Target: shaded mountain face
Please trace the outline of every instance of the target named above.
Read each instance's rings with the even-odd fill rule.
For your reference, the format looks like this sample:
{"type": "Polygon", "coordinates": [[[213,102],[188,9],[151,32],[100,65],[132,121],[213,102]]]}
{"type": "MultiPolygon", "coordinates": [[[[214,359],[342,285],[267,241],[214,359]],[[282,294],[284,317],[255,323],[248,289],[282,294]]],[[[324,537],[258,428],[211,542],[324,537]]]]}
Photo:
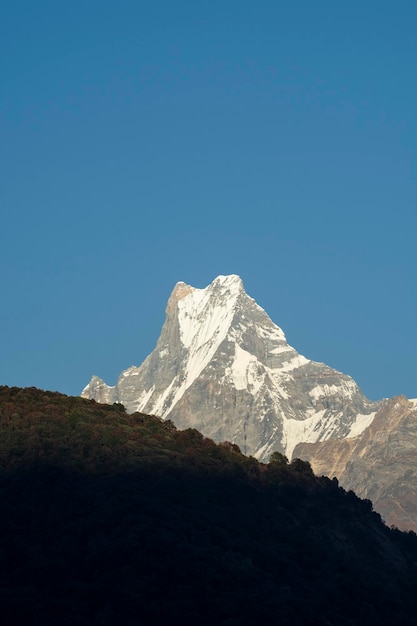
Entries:
{"type": "Polygon", "coordinates": [[[116,385],[112,388],[95,375],[82,392],[83,397],[106,403],[121,402],[129,412],[139,411],[170,419],[180,428],[194,427],[216,441],[232,441],[245,453],[266,461],[273,451],[280,451],[291,457],[297,443],[356,436],[370,424],[381,404],[369,401],[351,378],[325,365],[305,358],[287,343],[284,333],[255,301],[246,294],[241,279],[235,275],[217,277],[206,289],[197,289],[180,282],[174,288],[166,309],[166,320],[156,347],[139,368],[133,366],[122,372],[116,385]]]}
{"type": "Polygon", "coordinates": [[[10,626],[70,626],[159,625],[250,626],[257,624],[288,626],[359,626],[388,625],[415,626],[417,613],[417,536],[387,528],[369,502],[343,490],[334,479],[314,476],[309,464],[296,458],[290,464],[277,452],[267,465],[241,454],[235,445],[214,443],[193,429],[177,431],[171,422],[138,413],[127,414],[120,405],[107,405],[32,388],[0,388],[0,624],[10,626]]]}
{"type": "Polygon", "coordinates": [[[401,529],[417,531],[417,400],[408,400],[403,396],[391,399],[378,411],[371,425],[356,437],[343,440],[331,440],[320,443],[309,443],[299,444],[295,450],[295,455],[310,461],[315,472],[331,477],[336,476],[344,488],[353,490],[360,497],[370,499],[387,524],[396,526],[401,529]]]}

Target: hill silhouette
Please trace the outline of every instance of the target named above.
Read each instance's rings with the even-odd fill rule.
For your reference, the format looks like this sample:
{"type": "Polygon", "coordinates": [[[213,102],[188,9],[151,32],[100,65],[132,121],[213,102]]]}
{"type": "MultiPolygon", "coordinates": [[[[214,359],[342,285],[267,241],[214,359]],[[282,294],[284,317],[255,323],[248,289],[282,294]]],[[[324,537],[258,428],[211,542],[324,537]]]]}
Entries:
{"type": "Polygon", "coordinates": [[[138,413],[129,416],[122,405],[103,405],[90,400],[34,389],[0,387],[0,623],[9,625],[92,626],[151,624],[188,624],[232,626],[255,624],[328,625],[417,624],[417,535],[388,528],[369,502],[341,489],[336,480],[314,476],[309,464],[296,458],[290,463],[277,452],[266,465],[258,462],[230,443],[216,444],[193,429],[178,431],[171,422],[138,413]]]}

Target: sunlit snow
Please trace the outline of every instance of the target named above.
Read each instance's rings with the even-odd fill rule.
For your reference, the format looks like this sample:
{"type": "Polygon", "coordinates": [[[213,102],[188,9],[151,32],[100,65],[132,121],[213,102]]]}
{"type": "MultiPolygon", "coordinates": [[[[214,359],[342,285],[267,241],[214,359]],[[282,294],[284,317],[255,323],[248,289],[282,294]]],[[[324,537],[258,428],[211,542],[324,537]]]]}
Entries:
{"type": "Polygon", "coordinates": [[[244,350],[237,344],[235,344],[235,354],[230,373],[235,387],[238,390],[248,390],[254,394],[258,392],[264,380],[264,374],[259,375],[258,361],[255,356],[244,350]]]}
{"type": "Polygon", "coordinates": [[[139,411],[143,410],[143,409],[146,405],[150,399],[155,389],[155,385],[154,385],[147,391],[145,391],[139,396],[136,410],[139,411]]]}
{"type": "Polygon", "coordinates": [[[373,412],[366,415],[364,414],[357,414],[355,421],[352,425],[346,438],[353,438],[361,434],[372,422],[375,416],[376,412],[373,412]]]}
{"type": "Polygon", "coordinates": [[[313,388],[309,392],[310,397],[316,400],[327,396],[338,395],[342,391],[345,396],[352,397],[357,391],[357,387],[356,383],[352,380],[343,380],[337,385],[330,385],[324,384],[318,385],[313,388]]]}

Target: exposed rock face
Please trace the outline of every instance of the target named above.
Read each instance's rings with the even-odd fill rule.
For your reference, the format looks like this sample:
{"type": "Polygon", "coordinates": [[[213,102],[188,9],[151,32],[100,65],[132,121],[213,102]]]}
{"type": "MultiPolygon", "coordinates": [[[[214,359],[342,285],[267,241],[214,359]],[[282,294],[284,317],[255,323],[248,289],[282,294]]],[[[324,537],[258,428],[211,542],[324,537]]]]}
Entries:
{"type": "Polygon", "coordinates": [[[302,443],[296,446],[294,454],[299,457],[310,461],[315,472],[331,477],[336,476],[343,487],[354,491],[360,497],[370,499],[387,524],[396,526],[401,529],[417,531],[417,400],[407,400],[403,395],[391,399],[377,412],[371,424],[357,437],[339,441],[334,440],[317,443],[302,443]]]}
{"type": "Polygon", "coordinates": [[[122,372],[115,387],[109,387],[95,375],[81,395],[102,402],[122,402],[129,412],[140,411],[171,419],[180,428],[193,427],[217,441],[228,440],[239,445],[243,452],[265,461],[275,449],[291,456],[296,443],[321,441],[331,438],[353,437],[362,432],[372,421],[381,404],[368,401],[352,379],[323,364],[306,359],[287,343],[284,333],[246,293],[240,277],[234,275],[217,277],[206,289],[196,289],[183,283],[177,283],[168,302],[165,322],[156,347],[139,368],[134,366],[122,372]]]}

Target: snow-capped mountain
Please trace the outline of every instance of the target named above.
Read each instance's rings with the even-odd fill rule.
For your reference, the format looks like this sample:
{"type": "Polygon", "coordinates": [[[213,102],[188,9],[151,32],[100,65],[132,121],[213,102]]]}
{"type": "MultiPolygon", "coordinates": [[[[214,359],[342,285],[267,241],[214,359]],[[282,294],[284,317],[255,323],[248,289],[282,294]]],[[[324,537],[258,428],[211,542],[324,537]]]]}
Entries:
{"type": "Polygon", "coordinates": [[[217,441],[230,441],[239,445],[243,452],[265,461],[275,449],[290,456],[298,443],[357,436],[370,424],[381,404],[369,401],[351,378],[325,365],[305,358],[287,343],[284,333],[255,301],[245,293],[241,279],[235,275],[217,277],[206,289],[194,288],[181,282],[175,286],[167,305],[165,322],[155,349],[138,368],[133,366],[122,372],[116,385],[112,388],[95,375],[82,392],[82,396],[102,402],[122,402],[129,412],[139,411],[171,419],[179,428],[193,427],[217,441]]]}

